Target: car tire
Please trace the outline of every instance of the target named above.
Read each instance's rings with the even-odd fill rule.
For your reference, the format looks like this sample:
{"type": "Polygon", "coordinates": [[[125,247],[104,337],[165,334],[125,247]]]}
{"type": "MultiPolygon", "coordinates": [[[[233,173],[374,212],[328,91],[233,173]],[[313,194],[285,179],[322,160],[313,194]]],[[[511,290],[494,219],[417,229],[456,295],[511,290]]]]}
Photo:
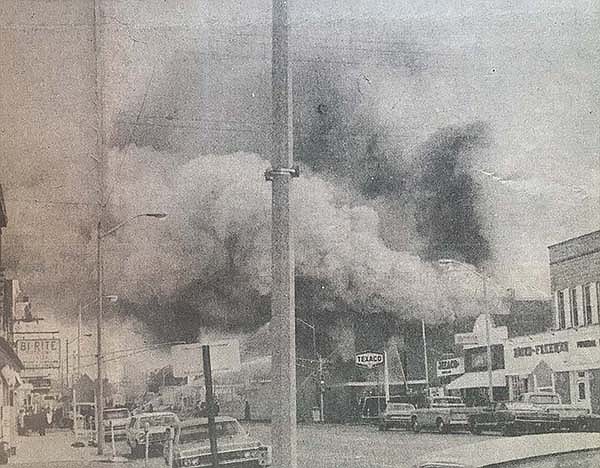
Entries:
{"type": "Polygon", "coordinates": [[[442,434],[446,434],[448,431],[448,427],[444,420],[440,418],[436,421],[436,428],[438,433],[442,434]]]}
{"type": "Polygon", "coordinates": [[[420,431],[420,427],[416,418],[413,418],[411,421],[410,426],[413,432],[415,433],[419,433],[420,431]]]}

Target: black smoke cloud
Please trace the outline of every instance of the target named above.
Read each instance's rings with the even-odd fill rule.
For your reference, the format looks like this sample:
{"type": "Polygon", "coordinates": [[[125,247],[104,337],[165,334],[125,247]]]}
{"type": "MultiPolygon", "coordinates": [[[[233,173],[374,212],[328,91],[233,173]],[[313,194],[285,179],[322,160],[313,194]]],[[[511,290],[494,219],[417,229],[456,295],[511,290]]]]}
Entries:
{"type": "MultiPolygon", "coordinates": [[[[461,299],[446,300],[447,282],[430,263],[441,257],[451,257],[481,265],[489,256],[489,247],[477,215],[478,192],[470,175],[470,163],[489,142],[489,129],[481,122],[444,128],[418,138],[400,116],[394,123],[381,121],[379,109],[387,104],[385,94],[376,86],[386,78],[361,67],[331,65],[325,60],[294,69],[294,98],[295,156],[309,172],[294,184],[303,195],[296,216],[301,227],[297,235],[296,299],[298,316],[311,317],[334,334],[350,316],[375,313],[401,320],[422,317],[432,321],[443,320],[461,299]]],[[[239,66],[245,70],[245,95],[236,105],[236,122],[217,121],[203,115],[196,119],[197,105],[218,98],[194,91],[214,64],[197,50],[187,50],[173,58],[158,89],[148,89],[148,106],[133,125],[131,118],[137,111],[124,109],[116,121],[111,141],[115,148],[110,157],[109,185],[121,187],[111,196],[114,220],[147,208],[169,211],[168,229],[149,227],[142,240],[124,237],[121,268],[115,270],[113,280],[127,303],[120,309],[139,318],[162,337],[190,339],[201,329],[249,331],[270,318],[270,292],[269,188],[259,176],[270,163],[260,156],[227,153],[237,148],[249,148],[268,155],[268,84],[261,69],[240,60],[239,66]],[[196,157],[216,149],[220,155],[196,157]],[[263,97],[258,106],[249,95],[263,97]],[[251,123],[256,132],[245,131],[251,123]]],[[[427,70],[426,55],[410,53],[410,44],[403,43],[395,59],[385,61],[401,85],[427,70]]],[[[477,301],[472,299],[474,289],[460,285],[454,293],[468,298],[459,313],[477,314],[477,301]]]]}
{"type": "Polygon", "coordinates": [[[424,259],[435,260],[443,257],[456,259],[479,265],[489,258],[490,250],[489,243],[484,234],[477,210],[477,188],[469,172],[469,157],[486,145],[488,136],[488,129],[484,123],[478,122],[462,127],[446,127],[431,136],[421,149],[416,180],[417,220],[417,230],[427,241],[422,253],[424,259]]]}
{"type": "MultiPolygon", "coordinates": [[[[479,265],[489,259],[490,248],[477,211],[478,191],[470,172],[471,160],[489,144],[490,132],[486,124],[481,122],[443,128],[435,132],[410,152],[406,149],[406,143],[393,138],[392,131],[381,124],[375,119],[377,102],[367,105],[356,101],[355,90],[342,88],[335,80],[341,80],[339,74],[330,70],[311,71],[306,74],[297,94],[300,109],[297,120],[296,156],[318,172],[347,182],[367,199],[377,199],[382,217],[400,218],[411,226],[418,235],[418,241],[401,247],[417,252],[425,259],[434,261],[445,256],[479,265]]],[[[393,236],[385,240],[394,245],[393,236]]]]}

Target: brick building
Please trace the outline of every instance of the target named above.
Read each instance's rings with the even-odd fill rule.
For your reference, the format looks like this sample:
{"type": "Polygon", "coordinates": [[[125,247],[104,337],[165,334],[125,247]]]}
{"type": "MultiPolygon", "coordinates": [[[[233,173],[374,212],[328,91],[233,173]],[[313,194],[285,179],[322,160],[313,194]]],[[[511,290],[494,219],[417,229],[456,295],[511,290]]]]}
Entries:
{"type": "Polygon", "coordinates": [[[600,410],[600,230],[549,246],[550,276],[553,326],[546,332],[511,338],[506,345],[505,356],[509,393],[512,398],[524,391],[541,390],[553,390],[560,394],[564,402],[590,407],[597,414],[600,410]]]}

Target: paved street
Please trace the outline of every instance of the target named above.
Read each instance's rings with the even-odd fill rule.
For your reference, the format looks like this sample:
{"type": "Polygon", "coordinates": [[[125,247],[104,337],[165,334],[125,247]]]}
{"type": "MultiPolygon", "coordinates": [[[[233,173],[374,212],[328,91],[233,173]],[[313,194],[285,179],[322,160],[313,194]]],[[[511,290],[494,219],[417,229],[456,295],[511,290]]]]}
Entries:
{"type": "MultiPolygon", "coordinates": [[[[456,434],[440,435],[432,433],[413,434],[412,432],[400,431],[379,432],[374,426],[314,425],[301,425],[298,429],[299,468],[337,468],[341,466],[345,468],[401,468],[410,467],[420,456],[445,448],[469,443],[494,436],[475,436],[468,434],[456,434]]],[[[46,437],[32,436],[20,438],[16,456],[11,458],[10,463],[18,466],[42,468],[46,466],[72,468],[122,466],[140,468],[144,467],[144,460],[130,460],[128,446],[122,442],[117,443],[118,454],[129,458],[125,463],[109,463],[99,460],[93,447],[71,448],[72,434],[69,432],[50,432],[46,437]]],[[[270,443],[270,427],[266,424],[244,425],[253,436],[265,443],[270,443]]],[[[150,459],[148,467],[164,467],[164,460],[158,456],[150,459]]],[[[106,460],[110,454],[110,444],[106,452],[106,460]]]]}

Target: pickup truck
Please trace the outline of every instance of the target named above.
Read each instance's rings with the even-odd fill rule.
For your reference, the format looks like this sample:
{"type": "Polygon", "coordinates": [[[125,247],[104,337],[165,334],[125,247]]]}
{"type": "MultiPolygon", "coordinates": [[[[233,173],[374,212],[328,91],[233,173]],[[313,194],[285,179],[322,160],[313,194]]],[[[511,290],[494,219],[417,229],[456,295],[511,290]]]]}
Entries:
{"type": "Polygon", "coordinates": [[[550,413],[558,414],[559,418],[559,429],[574,431],[583,429],[581,420],[592,412],[588,408],[570,404],[562,404],[559,394],[548,392],[530,392],[521,394],[516,402],[510,404],[511,408],[516,409],[528,409],[541,410],[550,413]]]}
{"type": "Polygon", "coordinates": [[[480,434],[484,431],[498,431],[507,436],[516,435],[523,433],[549,432],[559,427],[559,415],[534,407],[515,407],[509,403],[503,402],[497,402],[492,406],[483,408],[468,417],[469,427],[470,431],[474,434],[480,434]]]}
{"type": "Polygon", "coordinates": [[[407,403],[399,403],[392,402],[388,403],[385,411],[382,415],[379,422],[379,431],[385,431],[391,428],[396,428],[411,429],[411,418],[415,409],[414,405],[407,403]]]}
{"type": "Polygon", "coordinates": [[[418,432],[422,429],[428,428],[433,429],[440,433],[447,433],[454,429],[464,429],[468,428],[468,415],[472,413],[477,409],[466,407],[461,398],[449,396],[443,396],[441,397],[431,397],[427,399],[426,407],[414,410],[411,419],[411,427],[414,432],[418,432]]]}

